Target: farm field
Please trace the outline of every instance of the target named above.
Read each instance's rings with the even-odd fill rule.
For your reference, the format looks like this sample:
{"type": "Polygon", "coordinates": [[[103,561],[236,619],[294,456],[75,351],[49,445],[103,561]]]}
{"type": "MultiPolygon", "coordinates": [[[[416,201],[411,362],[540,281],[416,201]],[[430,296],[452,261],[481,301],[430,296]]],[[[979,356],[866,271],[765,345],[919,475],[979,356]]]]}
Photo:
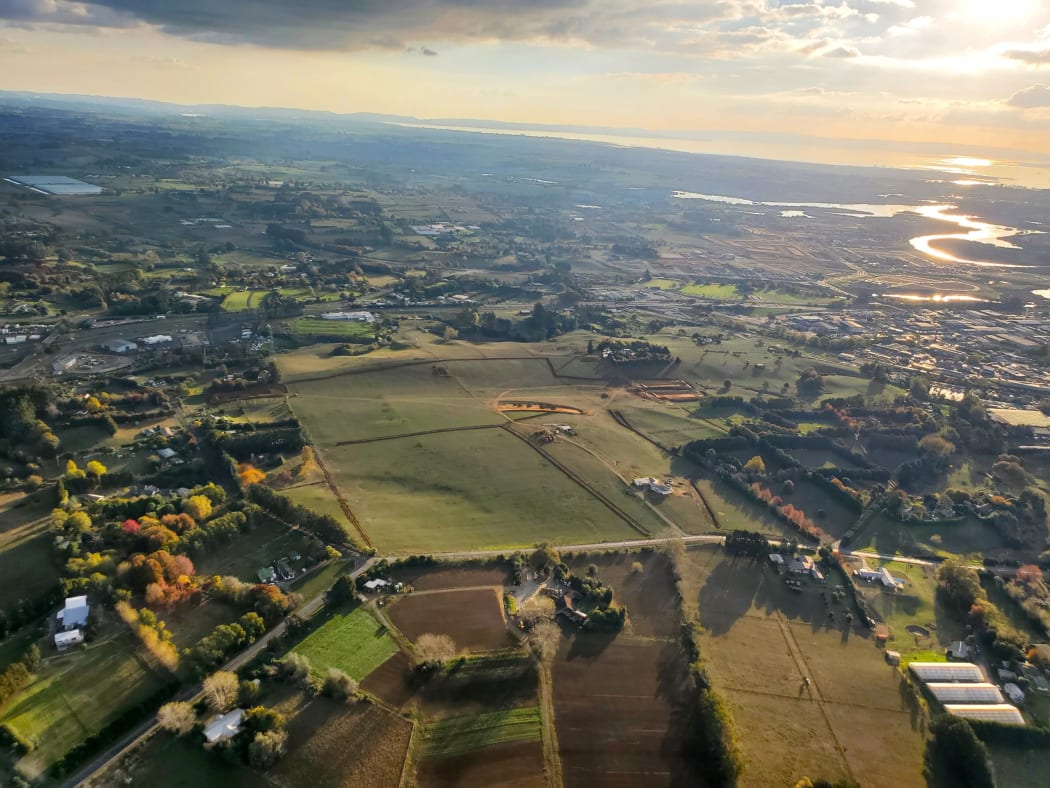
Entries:
{"type": "Polygon", "coordinates": [[[428,435],[385,441],[380,445],[354,445],[322,450],[323,459],[375,546],[386,553],[443,551],[531,546],[542,541],[577,543],[635,538],[639,533],[526,444],[500,428],[428,435]]]}
{"type": "Polygon", "coordinates": [[[1007,545],[993,525],[987,524],[972,516],[960,522],[940,523],[902,523],[887,515],[879,514],[872,518],[851,542],[852,549],[859,550],[868,549],[888,555],[902,554],[906,555],[927,554],[944,556],[957,555],[979,555],[1004,549],[1007,545]]]}
{"type": "Polygon", "coordinates": [[[1050,772],[1050,751],[998,745],[988,745],[989,753],[997,780],[999,785],[1011,788],[1041,788],[1046,784],[1047,776],[1050,772]]]}
{"type": "Polygon", "coordinates": [[[541,788],[544,784],[542,744],[538,741],[510,741],[490,745],[482,749],[463,754],[440,757],[424,757],[417,768],[416,781],[421,788],[452,788],[456,786],[504,786],[508,788],[541,788]]]}
{"type": "Polygon", "coordinates": [[[35,744],[35,749],[21,758],[17,766],[27,774],[38,775],[70,749],[96,733],[123,711],[146,699],[160,688],[161,684],[154,674],[143,666],[135,652],[137,644],[130,633],[52,661],[26,688],[9,702],[0,716],[0,723],[9,725],[23,737],[35,744]]]}
{"type": "Polygon", "coordinates": [[[319,318],[304,318],[289,321],[287,325],[292,334],[307,336],[342,337],[349,338],[373,338],[376,330],[374,324],[355,321],[328,320],[319,318]]]}
{"type": "Polygon", "coordinates": [[[305,507],[317,513],[330,515],[347,531],[350,538],[354,537],[355,531],[331,489],[323,480],[312,484],[299,485],[281,489],[280,493],[288,498],[294,503],[305,507]]]}
{"type": "Polygon", "coordinates": [[[386,630],[367,609],[357,608],[348,613],[336,613],[327,621],[294,647],[293,651],[308,657],[312,671],[322,676],[328,668],[338,668],[359,682],[398,651],[398,646],[386,630]]]}
{"type": "Polygon", "coordinates": [[[696,784],[698,765],[690,763],[683,755],[689,730],[682,730],[681,722],[690,697],[684,651],[672,640],[640,639],[622,633],[613,637],[604,634],[576,633],[564,641],[552,667],[554,711],[565,787],[596,785],[637,785],[640,779],[651,785],[696,784]]]}
{"type": "Polygon", "coordinates": [[[767,508],[745,497],[739,492],[718,479],[712,479],[701,477],[694,482],[714,512],[719,528],[726,531],[737,530],[748,530],[762,533],[774,538],[797,538],[797,533],[773,516],[767,508]]]}
{"type": "Polygon", "coordinates": [[[502,589],[490,588],[476,588],[413,593],[403,597],[386,608],[386,613],[392,623],[411,641],[416,641],[423,633],[446,634],[452,638],[458,650],[475,653],[502,649],[514,646],[515,642],[506,629],[502,611],[502,589]]]}
{"type": "Polygon", "coordinates": [[[378,706],[365,702],[351,704],[339,703],[323,698],[316,698],[290,721],[288,728],[289,739],[287,755],[266,773],[268,784],[296,788],[304,784],[304,775],[309,775],[309,784],[321,788],[348,788],[365,785],[394,786],[399,785],[413,729],[411,722],[378,706]]]}
{"type": "Polygon", "coordinates": [[[52,537],[45,524],[42,528],[30,526],[23,532],[7,532],[0,553],[0,570],[5,580],[0,586],[0,608],[7,609],[17,604],[20,599],[33,599],[58,587],[59,573],[53,562],[52,537]]]}
{"type": "Polygon", "coordinates": [[[830,606],[835,618],[828,618],[824,587],[807,583],[800,594],[792,594],[769,564],[725,557],[719,549],[688,550],[683,566],[691,589],[686,603],[696,608],[704,630],[699,646],[715,687],[726,698],[737,728],[746,766],[740,781],[741,786],[792,784],[803,776],[830,779],[856,779],[871,785],[922,786],[923,737],[921,715],[896,669],[887,665],[872,639],[845,620],[845,601],[830,606]]]}
{"type": "Polygon", "coordinates": [[[533,706],[460,717],[447,718],[427,725],[423,739],[423,745],[428,756],[453,756],[502,743],[521,741],[539,741],[541,734],[540,708],[533,706]]]}

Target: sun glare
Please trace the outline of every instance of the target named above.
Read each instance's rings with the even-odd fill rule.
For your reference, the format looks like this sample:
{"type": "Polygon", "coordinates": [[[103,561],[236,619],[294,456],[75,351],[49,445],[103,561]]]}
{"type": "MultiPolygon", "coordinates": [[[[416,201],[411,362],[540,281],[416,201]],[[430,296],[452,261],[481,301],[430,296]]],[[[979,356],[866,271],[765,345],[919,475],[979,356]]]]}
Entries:
{"type": "Polygon", "coordinates": [[[1021,20],[1032,14],[1040,6],[1040,0],[960,0],[959,9],[961,15],[969,19],[985,23],[1008,23],[1021,20]]]}
{"type": "Polygon", "coordinates": [[[955,156],[941,160],[942,164],[952,167],[962,168],[979,167],[989,167],[995,163],[990,160],[979,158],[960,156],[955,156]]]}

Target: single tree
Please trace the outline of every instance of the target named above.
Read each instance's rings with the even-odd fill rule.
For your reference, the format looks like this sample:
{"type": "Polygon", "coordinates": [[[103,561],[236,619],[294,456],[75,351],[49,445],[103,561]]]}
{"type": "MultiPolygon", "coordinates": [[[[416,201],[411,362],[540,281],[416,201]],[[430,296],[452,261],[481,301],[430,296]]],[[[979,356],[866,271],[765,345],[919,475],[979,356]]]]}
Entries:
{"type": "Polygon", "coordinates": [[[187,702],[181,702],[175,701],[161,706],[157,713],[158,725],[163,729],[179,736],[184,735],[192,731],[196,723],[196,713],[192,704],[187,702]]]}
{"type": "Polygon", "coordinates": [[[272,730],[257,733],[248,746],[248,761],[250,766],[257,769],[266,769],[278,762],[285,753],[287,742],[287,733],[283,730],[272,730]]]}
{"type": "Polygon", "coordinates": [[[420,635],[416,642],[417,664],[422,667],[439,667],[455,658],[457,652],[454,640],[450,636],[442,634],[425,633],[420,635]]]}
{"type": "Polygon", "coordinates": [[[236,674],[228,671],[219,671],[207,677],[203,682],[203,691],[210,705],[219,712],[226,712],[237,703],[240,683],[236,674]]]}
{"type": "Polygon", "coordinates": [[[323,690],[324,694],[338,700],[345,700],[351,698],[357,691],[357,682],[344,672],[335,668],[329,668],[324,679],[323,690]]]}
{"type": "Polygon", "coordinates": [[[529,638],[529,642],[534,652],[541,662],[548,663],[553,659],[557,652],[561,639],[561,631],[558,625],[552,621],[542,621],[532,628],[529,638]]]}

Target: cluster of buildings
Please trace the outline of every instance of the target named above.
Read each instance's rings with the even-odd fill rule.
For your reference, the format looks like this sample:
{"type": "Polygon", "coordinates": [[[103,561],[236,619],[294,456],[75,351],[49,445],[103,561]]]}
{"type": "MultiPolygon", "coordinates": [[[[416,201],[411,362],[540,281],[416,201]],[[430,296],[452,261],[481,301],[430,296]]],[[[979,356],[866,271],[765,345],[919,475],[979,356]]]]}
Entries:
{"type": "Polygon", "coordinates": [[[963,718],[1024,726],[1026,721],[1018,709],[1004,700],[1003,692],[1015,703],[1024,703],[1024,693],[1015,683],[1007,682],[1001,691],[997,685],[988,682],[980,666],[970,662],[911,662],[908,667],[911,673],[934,699],[941,704],[947,713],[963,718]]]}
{"type": "Polygon", "coordinates": [[[47,326],[43,325],[9,324],[0,327],[0,339],[7,345],[15,345],[30,342],[40,341],[47,330],[47,326]]]}
{"type": "Polygon", "coordinates": [[[863,563],[861,568],[854,571],[854,577],[873,584],[881,584],[884,588],[895,591],[905,585],[904,581],[894,577],[886,567],[882,567],[874,570],[869,568],[866,563],[863,563]]]}
{"type": "Polygon", "coordinates": [[[779,572],[794,575],[808,576],[817,582],[824,583],[826,579],[811,555],[785,555],[778,553],[770,553],[769,560],[779,572]]]}

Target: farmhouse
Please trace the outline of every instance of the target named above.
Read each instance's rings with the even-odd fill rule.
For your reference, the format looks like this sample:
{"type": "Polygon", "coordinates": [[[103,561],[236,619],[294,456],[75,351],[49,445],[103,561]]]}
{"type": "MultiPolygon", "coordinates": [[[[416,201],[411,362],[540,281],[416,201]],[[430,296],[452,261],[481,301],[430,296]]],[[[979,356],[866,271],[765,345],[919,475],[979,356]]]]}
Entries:
{"type": "Polygon", "coordinates": [[[223,715],[214,718],[204,729],[205,738],[208,744],[213,744],[231,738],[239,732],[243,719],[244,713],[242,709],[237,708],[223,715]]]}
{"type": "Polygon", "coordinates": [[[141,343],[149,347],[154,347],[166,344],[170,344],[173,340],[172,336],[168,335],[151,335],[140,339],[141,343]]]}
{"type": "Polygon", "coordinates": [[[64,631],[56,632],[54,636],[54,642],[56,647],[59,651],[63,651],[73,646],[78,645],[84,642],[84,636],[83,631],[79,629],[69,631],[64,631]]]}
{"type": "Polygon", "coordinates": [[[163,459],[172,459],[177,457],[177,453],[172,449],[168,447],[164,447],[157,451],[157,455],[163,459]]]}
{"type": "Polygon", "coordinates": [[[854,572],[855,576],[866,581],[880,583],[885,587],[891,589],[896,589],[903,586],[904,582],[893,577],[889,570],[884,567],[877,570],[872,570],[865,566],[861,569],[854,572]]]}
{"type": "Polygon", "coordinates": [[[76,630],[86,626],[90,609],[85,595],[66,598],[64,608],[58,612],[56,617],[59,627],[64,631],[76,630]]]}
{"type": "Polygon", "coordinates": [[[664,495],[669,495],[674,491],[669,483],[663,483],[653,477],[640,477],[634,479],[633,483],[636,488],[643,489],[647,489],[655,494],[664,495]]]}
{"type": "Polygon", "coordinates": [[[364,587],[367,591],[375,593],[388,587],[391,585],[389,581],[377,578],[365,582],[364,587]]]}
{"type": "Polygon", "coordinates": [[[948,659],[966,661],[970,659],[970,650],[967,644],[963,641],[954,641],[951,645],[946,654],[948,659]]]}
{"type": "Polygon", "coordinates": [[[258,570],[257,575],[260,582],[264,584],[270,584],[275,582],[276,576],[276,572],[272,567],[264,566],[258,570]]]}

